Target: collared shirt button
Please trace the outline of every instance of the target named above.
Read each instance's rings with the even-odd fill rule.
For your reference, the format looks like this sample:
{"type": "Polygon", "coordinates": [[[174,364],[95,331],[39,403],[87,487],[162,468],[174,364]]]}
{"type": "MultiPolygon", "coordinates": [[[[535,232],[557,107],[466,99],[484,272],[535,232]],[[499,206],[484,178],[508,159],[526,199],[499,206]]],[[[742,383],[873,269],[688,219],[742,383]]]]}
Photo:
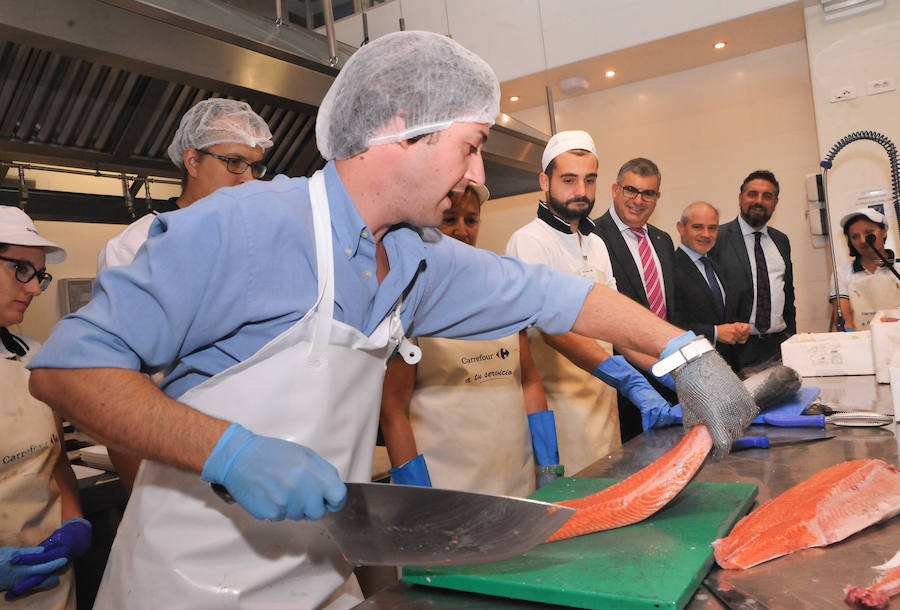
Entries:
{"type": "Polygon", "coordinates": [[[369,236],[368,230],[364,229],[361,232],[361,237],[365,239],[367,239],[369,236]]]}
{"type": "Polygon", "coordinates": [[[353,251],[349,248],[347,248],[345,249],[345,253],[347,256],[351,256],[352,252],[353,251]]]}
{"type": "Polygon", "coordinates": [[[372,277],[372,273],[370,270],[366,269],[364,272],[364,276],[367,278],[371,278],[372,277]]]}

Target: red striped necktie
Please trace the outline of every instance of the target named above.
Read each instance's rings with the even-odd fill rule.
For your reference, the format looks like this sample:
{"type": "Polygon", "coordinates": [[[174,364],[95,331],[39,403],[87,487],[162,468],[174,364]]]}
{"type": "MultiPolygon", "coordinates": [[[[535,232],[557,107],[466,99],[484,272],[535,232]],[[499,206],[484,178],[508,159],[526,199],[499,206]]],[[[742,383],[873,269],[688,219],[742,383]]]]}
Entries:
{"type": "Polygon", "coordinates": [[[643,228],[635,228],[629,227],[629,229],[638,239],[638,249],[643,271],[644,283],[649,305],[651,310],[662,319],[667,320],[665,300],[662,292],[659,274],[655,260],[654,260],[649,241],[643,228]]]}

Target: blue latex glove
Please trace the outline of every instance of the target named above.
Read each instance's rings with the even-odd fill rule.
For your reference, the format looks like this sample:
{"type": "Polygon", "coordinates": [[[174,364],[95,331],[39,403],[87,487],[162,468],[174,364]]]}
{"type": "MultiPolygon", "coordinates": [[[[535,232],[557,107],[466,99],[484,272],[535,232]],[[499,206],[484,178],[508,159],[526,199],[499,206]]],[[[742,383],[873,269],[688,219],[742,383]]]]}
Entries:
{"type": "Polygon", "coordinates": [[[668,402],[652,387],[645,377],[627,362],[623,356],[612,356],[599,364],[594,370],[592,374],[618,390],[640,409],[642,420],[643,430],[669,425],[672,421],[669,414],[671,407],[668,402]]]}
{"type": "Polygon", "coordinates": [[[559,457],[555,418],[552,411],[541,411],[527,415],[536,461],[538,465],[536,481],[536,487],[540,488],[556,479],[564,471],[559,462],[559,457]]]}
{"type": "Polygon", "coordinates": [[[670,340],[660,355],[660,360],[661,360],[673,354],[681,348],[697,338],[697,336],[691,331],[686,331],[686,332],[670,340]]]}
{"type": "Polygon", "coordinates": [[[432,485],[424,456],[420,454],[414,458],[397,468],[392,467],[390,471],[392,480],[394,484],[413,485],[427,487],[431,487],[432,485]]]}
{"type": "Polygon", "coordinates": [[[316,520],[321,518],[327,509],[333,511],[340,510],[346,502],[347,490],[340,478],[337,469],[309,448],[285,440],[256,435],[234,422],[220,438],[203,467],[201,474],[202,480],[223,485],[239,504],[256,518],[276,521],[285,519],[300,520],[316,520]]]}
{"type": "Polygon", "coordinates": [[[42,552],[32,553],[19,555],[12,559],[13,565],[35,565],[48,562],[62,557],[71,560],[81,557],[89,548],[91,540],[92,527],[89,521],[81,518],[74,518],[65,522],[46,539],[40,545],[42,552]]]}
{"type": "Polygon", "coordinates": [[[16,565],[13,560],[22,555],[42,553],[43,547],[20,547],[8,546],[0,548],[0,591],[9,590],[5,597],[9,600],[13,599],[30,588],[51,586],[59,582],[59,577],[54,573],[65,566],[68,561],[65,557],[31,565],[16,565]],[[36,580],[32,585],[31,580],[36,580]]]}

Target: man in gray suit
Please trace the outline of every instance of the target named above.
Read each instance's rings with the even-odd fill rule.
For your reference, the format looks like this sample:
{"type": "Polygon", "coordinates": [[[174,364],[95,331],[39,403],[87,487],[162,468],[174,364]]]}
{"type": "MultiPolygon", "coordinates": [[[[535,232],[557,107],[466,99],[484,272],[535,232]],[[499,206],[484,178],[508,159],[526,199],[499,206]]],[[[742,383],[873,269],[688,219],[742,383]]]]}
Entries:
{"type": "Polygon", "coordinates": [[[780,360],[780,344],[796,332],[796,315],[790,245],[787,235],[767,225],[778,205],[779,185],[773,173],[767,170],[757,170],[748,175],[742,183],[739,195],[739,217],[721,226],[718,239],[708,255],[719,265],[726,277],[740,290],[754,295],[738,318],[748,320],[751,325],[750,336],[745,344],[736,346],[734,366],[735,370],[748,369],[747,374],[780,360]]]}

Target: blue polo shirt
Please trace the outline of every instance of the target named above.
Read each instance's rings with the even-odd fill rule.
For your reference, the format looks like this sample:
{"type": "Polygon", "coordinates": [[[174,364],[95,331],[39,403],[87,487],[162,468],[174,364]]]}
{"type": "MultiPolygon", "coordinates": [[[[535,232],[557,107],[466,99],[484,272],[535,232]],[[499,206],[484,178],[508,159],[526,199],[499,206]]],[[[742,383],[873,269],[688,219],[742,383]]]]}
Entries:
{"type": "MultiPolygon", "coordinates": [[[[317,294],[315,242],[307,179],[279,176],[269,182],[253,181],[218,191],[184,209],[159,215],[152,225],[149,238],[130,265],[108,269],[98,276],[91,302],[58,322],[46,343],[30,362],[30,368],[123,368],[148,371],[169,370],[161,388],[174,398],[206,379],[246,359],[298,321],[314,304],[317,294]]],[[[379,286],[376,275],[375,243],[331,162],[324,169],[331,214],[335,271],[335,318],[370,335],[403,294],[402,321],[407,335],[483,339],[504,337],[532,324],[553,335],[569,331],[592,284],[572,274],[557,274],[542,266],[532,266],[445,238],[436,230],[397,226],[383,238],[391,269],[379,286]]]]}

